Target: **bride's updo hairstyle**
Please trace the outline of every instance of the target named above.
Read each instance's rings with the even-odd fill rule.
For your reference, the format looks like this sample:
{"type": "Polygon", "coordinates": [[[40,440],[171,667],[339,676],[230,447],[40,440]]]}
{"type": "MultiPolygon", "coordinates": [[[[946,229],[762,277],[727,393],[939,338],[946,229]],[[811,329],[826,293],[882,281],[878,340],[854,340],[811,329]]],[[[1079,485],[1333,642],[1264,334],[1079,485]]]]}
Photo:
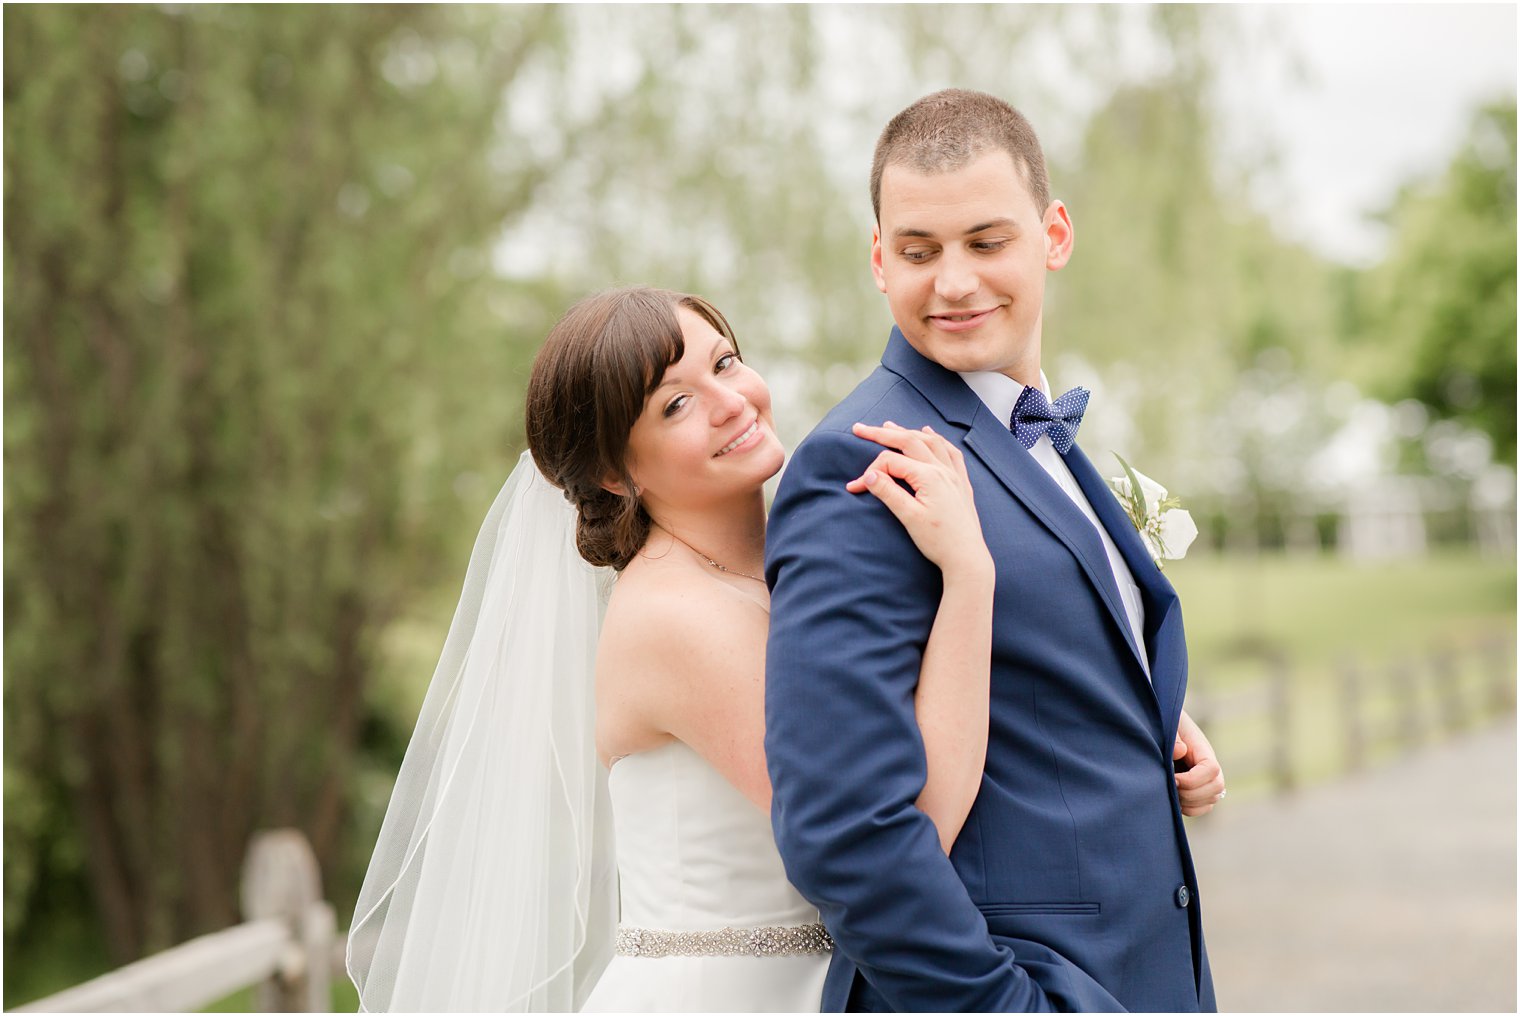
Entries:
{"type": "Polygon", "coordinates": [[[562,490],[578,511],[577,548],[590,564],[622,570],[642,548],[650,532],[652,520],[634,492],[635,486],[624,463],[630,431],[667,369],[685,355],[677,307],[690,309],[738,347],[728,322],[714,306],[696,296],[642,286],[602,291],[577,302],[552,328],[533,365],[527,393],[526,434],[532,456],[543,475],[562,490]],[[625,494],[613,493],[602,484],[619,482],[625,494]]]}

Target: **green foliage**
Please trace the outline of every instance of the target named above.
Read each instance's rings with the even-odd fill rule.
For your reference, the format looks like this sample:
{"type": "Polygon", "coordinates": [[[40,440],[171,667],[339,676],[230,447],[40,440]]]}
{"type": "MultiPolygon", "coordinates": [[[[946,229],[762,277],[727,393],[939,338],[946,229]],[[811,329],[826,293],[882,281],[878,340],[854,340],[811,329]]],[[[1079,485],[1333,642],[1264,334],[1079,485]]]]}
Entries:
{"type": "Polygon", "coordinates": [[[1446,643],[1467,643],[1481,635],[1514,628],[1516,562],[1463,551],[1434,554],[1427,559],[1357,564],[1331,556],[1264,554],[1252,557],[1195,553],[1168,565],[1167,576],[1177,588],[1185,608],[1192,683],[1214,691],[1250,677],[1241,673],[1241,649],[1252,646],[1259,653],[1281,653],[1302,668],[1328,674],[1341,656],[1349,652],[1373,656],[1380,662],[1446,643]]]}
{"type": "MultiPolygon", "coordinates": [[[[1072,211],[1077,240],[1073,259],[1050,283],[1047,315],[1048,359],[1054,367],[1073,353],[1114,383],[1102,403],[1108,416],[1126,411],[1131,418],[1125,455],[1194,502],[1229,479],[1219,459],[1245,464],[1250,488],[1272,480],[1257,466],[1249,432],[1230,437],[1241,393],[1251,387],[1254,367],[1263,362],[1322,380],[1333,374],[1339,357],[1335,315],[1335,272],[1324,260],[1280,236],[1246,201],[1243,183],[1220,168],[1204,89],[1181,72],[1118,90],[1089,122],[1076,165],[1057,168],[1058,192],[1072,211]]],[[[1289,452],[1301,461],[1304,449],[1297,445],[1289,452]]]]}
{"type": "Polygon", "coordinates": [[[324,861],[339,853],[349,815],[348,792],[380,633],[476,510],[453,493],[462,465],[504,470],[520,404],[519,372],[541,331],[538,318],[502,321],[490,304],[514,294],[486,270],[499,231],[525,207],[544,169],[494,132],[502,98],[530,52],[552,50],[556,12],[522,7],[507,17],[468,8],[43,8],[5,9],[5,364],[6,948],[12,957],[19,928],[55,905],[46,887],[87,879],[117,960],[235,920],[237,872],[251,831],[280,824],[304,828],[324,861]]]}
{"type": "Polygon", "coordinates": [[[1465,144],[1444,173],[1432,183],[1405,188],[1387,214],[1394,233],[1391,255],[1365,281],[1372,305],[1360,339],[1380,391],[1386,398],[1416,397],[1440,415],[1482,430],[1493,441],[1495,458],[1514,466],[1516,425],[1516,109],[1513,99],[1485,106],[1475,117],[1465,144]]]}

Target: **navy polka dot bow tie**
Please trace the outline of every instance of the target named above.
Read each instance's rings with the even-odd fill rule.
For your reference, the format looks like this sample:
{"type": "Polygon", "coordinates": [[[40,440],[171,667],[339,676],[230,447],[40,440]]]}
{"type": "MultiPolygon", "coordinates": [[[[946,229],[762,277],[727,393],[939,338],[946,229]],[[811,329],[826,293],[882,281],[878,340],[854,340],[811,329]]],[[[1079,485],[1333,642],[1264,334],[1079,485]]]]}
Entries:
{"type": "Polygon", "coordinates": [[[1058,397],[1051,403],[1039,389],[1032,385],[1025,387],[1014,405],[1010,427],[1015,437],[1027,448],[1032,448],[1042,434],[1048,434],[1055,449],[1064,456],[1073,447],[1077,430],[1083,417],[1090,395],[1087,389],[1080,387],[1073,388],[1058,397]]]}

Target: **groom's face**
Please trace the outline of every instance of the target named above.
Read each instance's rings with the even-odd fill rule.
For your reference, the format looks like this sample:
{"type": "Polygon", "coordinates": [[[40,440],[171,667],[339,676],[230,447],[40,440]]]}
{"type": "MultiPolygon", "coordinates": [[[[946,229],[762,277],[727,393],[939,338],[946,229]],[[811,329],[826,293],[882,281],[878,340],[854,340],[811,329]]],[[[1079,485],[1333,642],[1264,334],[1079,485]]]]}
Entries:
{"type": "Polygon", "coordinates": [[[1027,384],[1038,384],[1043,299],[1046,273],[1063,267],[1070,255],[1073,237],[1069,216],[1059,200],[1043,210],[1037,207],[1022,174],[1007,151],[987,151],[959,169],[927,174],[901,164],[888,165],[881,178],[879,223],[873,237],[872,268],[878,287],[887,296],[894,319],[910,344],[923,355],[956,372],[996,370],[1027,384]]]}

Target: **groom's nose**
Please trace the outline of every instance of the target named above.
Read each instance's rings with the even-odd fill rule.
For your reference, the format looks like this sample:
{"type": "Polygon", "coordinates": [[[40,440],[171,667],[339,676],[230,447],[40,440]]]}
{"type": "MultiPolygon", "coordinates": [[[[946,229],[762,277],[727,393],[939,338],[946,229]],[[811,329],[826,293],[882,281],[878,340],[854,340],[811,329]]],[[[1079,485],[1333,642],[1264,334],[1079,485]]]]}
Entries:
{"type": "Polygon", "coordinates": [[[942,300],[953,303],[966,299],[975,293],[979,287],[979,278],[970,257],[964,252],[951,247],[946,249],[939,259],[935,276],[935,294],[942,300]]]}

